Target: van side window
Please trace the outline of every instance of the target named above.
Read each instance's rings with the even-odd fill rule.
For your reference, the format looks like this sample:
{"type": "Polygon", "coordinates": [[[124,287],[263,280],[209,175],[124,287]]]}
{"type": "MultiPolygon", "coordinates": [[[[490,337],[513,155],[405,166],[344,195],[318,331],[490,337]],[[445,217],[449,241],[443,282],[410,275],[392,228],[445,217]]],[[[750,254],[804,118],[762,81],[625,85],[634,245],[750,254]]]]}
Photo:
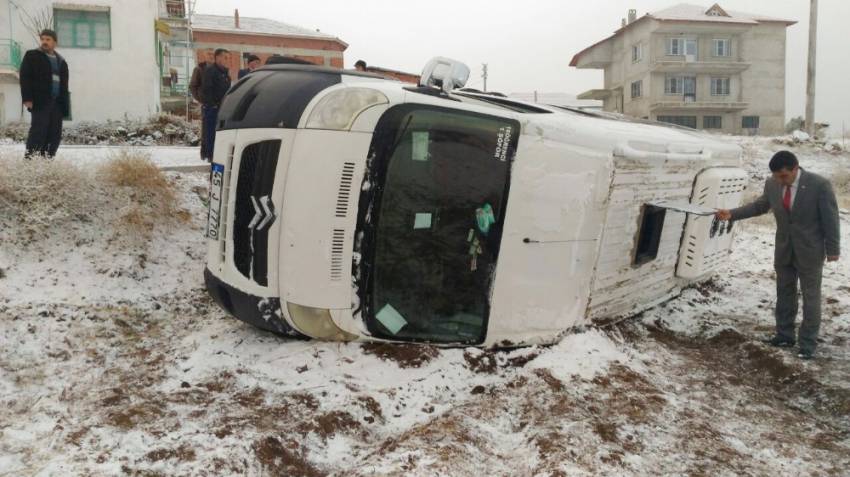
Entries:
{"type": "Polygon", "coordinates": [[[657,256],[666,213],[666,209],[660,207],[649,205],[644,205],[640,229],[638,235],[635,253],[632,265],[639,266],[655,260],[657,256]]]}

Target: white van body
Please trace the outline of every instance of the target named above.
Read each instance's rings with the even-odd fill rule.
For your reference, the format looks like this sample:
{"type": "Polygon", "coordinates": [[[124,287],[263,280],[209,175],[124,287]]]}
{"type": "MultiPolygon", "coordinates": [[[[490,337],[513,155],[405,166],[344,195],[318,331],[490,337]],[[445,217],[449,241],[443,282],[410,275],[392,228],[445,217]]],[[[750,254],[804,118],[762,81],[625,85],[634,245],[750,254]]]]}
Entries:
{"type": "Polygon", "coordinates": [[[208,290],[218,303],[239,319],[278,333],[322,339],[415,342],[492,347],[551,343],[575,327],[631,316],[679,294],[683,288],[710,277],[729,253],[735,228],[708,215],[713,208],[730,208],[740,204],[747,177],[741,166],[741,148],[691,130],[531,104],[461,90],[448,93],[338,70],[295,66],[264,67],[236,84],[224,102],[215,144],[206,278],[208,290]],[[277,97],[269,84],[286,75],[334,77],[333,84],[314,86],[302,109],[279,114],[256,113],[261,119],[247,125],[253,108],[269,108],[264,98],[277,97]],[[498,200],[480,200],[479,208],[468,207],[469,232],[464,234],[466,209],[451,203],[452,196],[472,204],[479,190],[498,200]],[[263,153],[274,167],[261,164],[263,153]]]}

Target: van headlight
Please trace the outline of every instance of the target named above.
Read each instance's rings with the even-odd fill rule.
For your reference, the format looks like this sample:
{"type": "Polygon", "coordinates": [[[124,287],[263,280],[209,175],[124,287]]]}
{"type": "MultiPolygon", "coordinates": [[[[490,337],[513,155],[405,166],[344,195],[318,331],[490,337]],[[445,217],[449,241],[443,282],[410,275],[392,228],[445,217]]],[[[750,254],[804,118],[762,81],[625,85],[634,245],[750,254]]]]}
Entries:
{"type": "Polygon", "coordinates": [[[346,332],[337,327],[334,323],[330,314],[330,310],[303,306],[292,303],[287,303],[287,309],[293,323],[298,330],[306,335],[316,339],[331,341],[353,341],[358,337],[346,332]]]}
{"type": "Polygon", "coordinates": [[[306,129],[350,130],[357,117],[364,111],[373,106],[390,103],[388,98],[380,92],[369,88],[344,88],[335,91],[323,97],[313,109],[306,123],[306,129]]]}

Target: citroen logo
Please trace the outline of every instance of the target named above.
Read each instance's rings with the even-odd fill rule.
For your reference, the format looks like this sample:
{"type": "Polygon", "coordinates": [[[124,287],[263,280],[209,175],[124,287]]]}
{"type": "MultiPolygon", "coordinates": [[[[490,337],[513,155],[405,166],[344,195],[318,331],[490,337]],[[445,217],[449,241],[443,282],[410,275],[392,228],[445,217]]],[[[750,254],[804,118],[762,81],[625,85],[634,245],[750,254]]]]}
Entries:
{"type": "Polygon", "coordinates": [[[266,195],[259,198],[259,200],[255,197],[251,195],[251,200],[255,213],[255,214],[248,226],[249,229],[260,231],[266,228],[275,218],[275,214],[269,196],[266,195]]]}

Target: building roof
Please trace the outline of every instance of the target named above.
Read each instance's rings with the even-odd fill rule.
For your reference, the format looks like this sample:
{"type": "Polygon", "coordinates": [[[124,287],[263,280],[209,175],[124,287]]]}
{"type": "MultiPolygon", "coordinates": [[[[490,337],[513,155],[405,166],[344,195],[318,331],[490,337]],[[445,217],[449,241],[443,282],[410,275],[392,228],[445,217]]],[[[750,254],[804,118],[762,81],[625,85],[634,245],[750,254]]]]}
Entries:
{"type": "Polygon", "coordinates": [[[265,18],[239,16],[239,28],[236,27],[235,16],[194,14],[191,22],[193,30],[204,31],[281,36],[335,41],[347,46],[349,45],[336,37],[326,33],[265,18]]]}
{"type": "Polygon", "coordinates": [[[570,66],[576,66],[580,57],[595,47],[617,36],[637,23],[647,19],[652,19],[664,22],[697,22],[754,25],[773,22],[786,24],[788,26],[795,24],[794,20],[784,19],[762,15],[726,10],[722,8],[719,4],[715,4],[710,7],[682,3],[656,12],[648,13],[615,31],[614,34],[584,49],[573,57],[570,66]]]}
{"type": "Polygon", "coordinates": [[[716,4],[708,8],[700,5],[688,4],[680,4],[648,14],[651,17],[661,21],[693,21],[706,22],[755,24],[763,22],[778,22],[793,25],[796,21],[755,14],[726,10],[716,4]]]}

